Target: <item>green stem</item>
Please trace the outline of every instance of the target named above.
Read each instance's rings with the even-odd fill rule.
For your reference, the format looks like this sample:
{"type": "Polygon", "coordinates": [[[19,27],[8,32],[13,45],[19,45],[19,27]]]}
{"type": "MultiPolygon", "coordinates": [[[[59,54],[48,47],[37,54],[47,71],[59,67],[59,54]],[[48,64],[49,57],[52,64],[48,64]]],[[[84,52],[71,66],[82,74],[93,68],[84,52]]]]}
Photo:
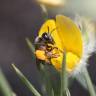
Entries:
{"type": "Polygon", "coordinates": [[[68,96],[71,96],[69,89],[67,87],[66,91],[66,95],[68,96]]]}
{"type": "Polygon", "coordinates": [[[9,84],[6,79],[6,78],[3,73],[1,69],[0,70],[0,90],[4,96],[16,96],[14,92],[12,90],[9,84]]]}
{"type": "Polygon", "coordinates": [[[48,66],[41,63],[40,64],[40,70],[42,83],[43,84],[43,88],[41,88],[45,90],[44,92],[42,89],[43,93],[45,93],[42,95],[46,96],[44,95],[45,94],[47,94],[49,96],[54,96],[54,91],[52,87],[50,76],[50,75],[47,68],[48,66]]]}
{"type": "Polygon", "coordinates": [[[46,6],[44,4],[40,4],[40,6],[42,10],[45,22],[48,18],[48,14],[46,6]]]}
{"type": "Polygon", "coordinates": [[[25,39],[26,41],[28,46],[33,54],[34,54],[35,50],[34,46],[31,41],[27,38],[25,39]]]}
{"type": "Polygon", "coordinates": [[[13,63],[12,66],[18,76],[21,80],[28,88],[35,96],[42,96],[40,94],[34,87],[28,80],[21,72],[13,63]]]}
{"type": "Polygon", "coordinates": [[[66,69],[66,52],[64,52],[62,65],[61,76],[61,96],[66,96],[66,90],[68,87],[68,82],[66,81],[68,81],[66,69]]]}
{"type": "Polygon", "coordinates": [[[87,84],[89,90],[90,96],[96,96],[95,90],[90,77],[88,72],[85,66],[84,68],[84,72],[83,73],[86,80],[87,84]]]}

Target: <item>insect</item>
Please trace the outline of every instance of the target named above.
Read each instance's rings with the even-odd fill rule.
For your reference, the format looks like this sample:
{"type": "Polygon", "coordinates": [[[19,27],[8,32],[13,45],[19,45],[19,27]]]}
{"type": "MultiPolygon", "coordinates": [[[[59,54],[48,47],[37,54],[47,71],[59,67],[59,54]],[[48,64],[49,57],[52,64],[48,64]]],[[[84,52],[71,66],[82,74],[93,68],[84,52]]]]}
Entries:
{"type": "MultiPolygon", "coordinates": [[[[35,41],[35,45],[39,46],[35,49],[37,49],[41,50],[45,52],[46,60],[44,58],[45,61],[50,62],[51,58],[56,58],[60,55],[56,53],[57,50],[58,52],[58,47],[55,46],[55,42],[52,36],[51,37],[51,33],[55,30],[57,29],[55,27],[53,30],[49,31],[49,26],[47,27],[48,29],[48,31],[43,33],[41,36],[42,37],[36,37],[35,41]],[[54,50],[55,52],[53,52],[54,50]]],[[[41,52],[40,50],[39,52],[41,52]]]]}
{"type": "Polygon", "coordinates": [[[66,57],[67,69],[68,71],[72,71],[75,67],[77,63],[80,59],[82,56],[82,38],[81,33],[78,27],[74,24],[72,20],[65,16],[61,15],[57,15],[56,18],[56,20],[52,19],[48,19],[41,27],[39,33],[38,31],[38,35],[35,40],[36,49],[35,53],[37,58],[41,60],[43,60],[50,63],[58,70],[60,70],[62,65],[63,57],[63,53],[65,49],[66,51],[66,57]]]}

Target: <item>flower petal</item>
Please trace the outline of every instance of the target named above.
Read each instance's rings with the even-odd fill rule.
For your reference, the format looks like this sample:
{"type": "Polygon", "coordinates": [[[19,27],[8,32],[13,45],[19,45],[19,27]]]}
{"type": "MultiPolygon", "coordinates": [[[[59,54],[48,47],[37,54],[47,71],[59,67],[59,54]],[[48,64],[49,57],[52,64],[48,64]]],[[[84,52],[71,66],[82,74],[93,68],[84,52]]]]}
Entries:
{"type": "Polygon", "coordinates": [[[82,38],[81,33],[79,29],[72,21],[72,20],[62,15],[57,15],[56,18],[56,23],[59,37],[61,38],[62,46],[63,44],[63,49],[64,49],[69,52],[73,52],[75,54],[79,57],[83,56],[82,55],[82,50],[83,52],[82,48],[83,50],[82,38]]]}

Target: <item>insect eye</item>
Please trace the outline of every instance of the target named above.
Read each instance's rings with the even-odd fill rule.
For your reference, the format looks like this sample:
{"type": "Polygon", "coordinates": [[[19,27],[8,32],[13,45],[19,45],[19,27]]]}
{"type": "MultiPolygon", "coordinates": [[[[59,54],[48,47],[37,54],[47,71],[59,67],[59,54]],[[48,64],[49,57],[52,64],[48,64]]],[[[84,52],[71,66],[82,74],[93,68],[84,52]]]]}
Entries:
{"type": "Polygon", "coordinates": [[[48,34],[45,32],[42,34],[42,37],[46,40],[50,39],[49,38],[48,34]]]}
{"type": "Polygon", "coordinates": [[[42,39],[46,41],[45,42],[49,43],[54,44],[54,40],[53,39],[49,33],[44,32],[42,35],[42,39]]]}

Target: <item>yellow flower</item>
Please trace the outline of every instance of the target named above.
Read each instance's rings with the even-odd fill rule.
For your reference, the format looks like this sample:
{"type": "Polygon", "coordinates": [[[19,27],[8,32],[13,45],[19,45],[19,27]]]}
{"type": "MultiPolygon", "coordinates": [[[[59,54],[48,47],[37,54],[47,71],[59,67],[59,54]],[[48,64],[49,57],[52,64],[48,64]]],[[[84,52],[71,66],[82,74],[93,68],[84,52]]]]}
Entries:
{"type": "Polygon", "coordinates": [[[63,6],[64,5],[64,1],[66,0],[37,0],[37,2],[40,2],[38,3],[43,4],[49,6],[63,6]]]}
{"type": "MultiPolygon", "coordinates": [[[[42,26],[39,32],[38,33],[38,37],[39,39],[37,40],[36,38],[36,43],[37,41],[40,43],[44,43],[46,47],[45,57],[47,57],[47,61],[49,57],[50,59],[50,61],[55,68],[60,71],[61,69],[63,57],[63,51],[66,51],[66,70],[70,73],[74,72],[74,73],[81,70],[81,66],[84,65],[85,67],[86,63],[86,60],[88,56],[87,56],[89,52],[85,52],[85,49],[82,33],[79,28],[77,22],[76,24],[69,18],[65,16],[61,15],[57,15],[56,18],[56,22],[54,19],[50,19],[45,22],[42,26]],[[49,42],[50,41],[46,41],[46,39],[47,40],[51,40],[51,42],[53,46],[52,47],[48,46],[49,42]],[[53,48],[50,52],[48,51],[49,49],[47,48],[53,48]],[[51,38],[46,38],[49,36],[51,38]],[[40,38],[41,41],[39,41],[40,38]],[[53,39],[54,42],[52,42],[53,39]],[[76,25],[77,23],[77,27],[76,25]],[[45,42],[45,41],[47,42],[46,43],[45,42]],[[48,34],[45,34],[46,33],[48,34]],[[46,37],[43,37],[44,36],[46,37]]],[[[39,60],[41,57],[41,60],[43,59],[44,60],[43,58],[42,57],[42,55],[38,55],[38,54],[37,52],[36,56],[39,60]]],[[[44,50],[42,50],[38,53],[43,54],[44,52],[44,50]]],[[[41,48],[42,44],[40,46],[41,48]]],[[[38,50],[37,48],[36,51],[38,50]]],[[[87,51],[89,51],[88,49],[87,51]]],[[[45,62],[46,60],[45,58],[45,60],[45,62]]]]}

